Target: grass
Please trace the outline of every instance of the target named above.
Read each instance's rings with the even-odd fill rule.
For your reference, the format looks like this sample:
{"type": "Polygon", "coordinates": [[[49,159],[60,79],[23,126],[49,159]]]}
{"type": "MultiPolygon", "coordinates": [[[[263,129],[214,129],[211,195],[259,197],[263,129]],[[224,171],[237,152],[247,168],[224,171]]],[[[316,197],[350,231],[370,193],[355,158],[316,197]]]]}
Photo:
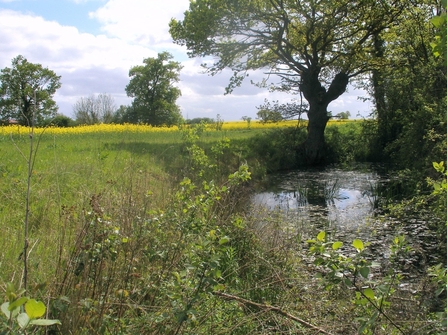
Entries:
{"type": "MultiPolygon", "coordinates": [[[[185,143],[183,133],[175,128],[154,128],[143,126],[106,125],[38,130],[35,138],[38,145],[32,175],[28,294],[43,301],[50,307],[48,316],[62,320],[62,326],[52,329],[65,334],[216,334],[279,333],[314,334],[315,330],[271,312],[269,306],[274,305],[315,324],[339,334],[355,334],[358,327],[357,319],[363,308],[351,305],[353,291],[328,292],[313,278],[317,270],[303,257],[298,232],[292,237],[283,235],[281,217],[258,213],[252,216],[236,210],[243,207],[245,170],[239,170],[228,178],[220,178],[216,172],[237,170],[244,157],[239,157],[239,144],[266,131],[267,126],[252,122],[249,130],[246,122],[225,123],[221,131],[207,129],[195,143],[205,148],[209,158],[198,162],[205,172],[202,176],[191,162],[195,158],[203,158],[200,151],[192,152],[185,143]],[[237,146],[216,150],[216,144],[227,137],[237,146]],[[230,301],[215,295],[216,291],[230,292],[230,301]],[[268,222],[259,229],[259,222],[268,222]]],[[[4,228],[0,240],[0,283],[12,282],[20,283],[23,269],[19,257],[23,247],[23,234],[29,141],[27,127],[0,127],[0,225],[4,228]]],[[[349,133],[349,125],[338,121],[330,124],[340,126],[340,131],[332,136],[349,133]]]]}

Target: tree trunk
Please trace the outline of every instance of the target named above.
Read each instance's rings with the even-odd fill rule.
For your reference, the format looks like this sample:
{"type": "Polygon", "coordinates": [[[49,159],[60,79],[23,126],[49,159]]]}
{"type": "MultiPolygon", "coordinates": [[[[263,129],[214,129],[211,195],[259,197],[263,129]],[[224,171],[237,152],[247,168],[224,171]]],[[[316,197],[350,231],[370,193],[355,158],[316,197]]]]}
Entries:
{"type": "Polygon", "coordinates": [[[337,74],[332,81],[330,87],[327,89],[320,84],[319,78],[320,68],[314,68],[302,73],[299,87],[305,98],[309,102],[308,123],[308,132],[307,137],[301,148],[306,165],[317,165],[323,163],[325,156],[325,141],[324,134],[325,128],[329,119],[327,109],[330,102],[336,99],[345,92],[349,79],[348,75],[342,72],[337,74]]]}
{"type": "Polygon", "coordinates": [[[327,105],[317,104],[310,102],[310,107],[308,115],[307,138],[303,144],[303,148],[306,162],[306,165],[316,165],[320,164],[324,161],[325,153],[325,139],[324,134],[325,128],[329,119],[327,111],[327,105]]]}
{"type": "MultiPolygon", "coordinates": [[[[393,135],[388,128],[389,128],[390,122],[388,119],[389,115],[387,115],[385,93],[384,78],[383,73],[383,69],[376,68],[372,72],[372,77],[373,93],[375,105],[377,113],[378,127],[378,131],[380,140],[381,150],[389,143],[393,140],[393,135]]],[[[378,61],[379,64],[384,55],[385,48],[383,39],[379,36],[379,32],[373,35],[374,43],[374,48],[373,55],[378,61]]]]}

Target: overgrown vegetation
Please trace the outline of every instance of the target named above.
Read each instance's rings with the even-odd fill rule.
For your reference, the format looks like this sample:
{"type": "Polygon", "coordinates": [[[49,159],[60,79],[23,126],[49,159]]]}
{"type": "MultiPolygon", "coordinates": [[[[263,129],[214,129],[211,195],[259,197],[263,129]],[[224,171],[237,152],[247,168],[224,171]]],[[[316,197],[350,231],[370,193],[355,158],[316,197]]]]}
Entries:
{"type": "MultiPolygon", "coordinates": [[[[339,62],[331,64],[337,72],[327,90],[319,79],[318,58],[294,69],[302,80],[297,84],[280,68],[286,91],[298,84],[310,104],[310,116],[320,116],[318,133],[326,130],[313,149],[305,128],[317,123],[301,121],[286,127],[277,114],[262,113],[263,123],[256,123],[245,117],[242,129],[232,131],[218,114],[216,121],[196,120],[187,126],[178,120],[176,107],[170,129],[131,125],[35,129],[29,107],[26,118],[32,127],[2,127],[0,131],[0,186],[0,223],[4,229],[0,241],[0,284],[4,290],[0,328],[0,334],[348,334],[444,334],[447,330],[447,260],[441,255],[439,265],[424,261],[409,270],[407,260],[423,250],[414,250],[404,233],[390,238],[380,265],[368,251],[369,243],[357,238],[348,243],[332,239],[331,232],[285,225],[287,218],[280,212],[246,207],[252,179],[261,180],[266,173],[299,167],[309,162],[309,157],[326,164],[374,161],[392,163],[400,177],[402,201],[390,202],[387,212],[404,222],[415,213],[434,234],[439,250],[447,249],[447,193],[445,109],[445,60],[436,58],[445,54],[445,14],[432,21],[438,33],[422,29],[433,9],[426,3],[410,8],[396,5],[394,14],[379,3],[374,12],[367,10],[371,4],[362,2],[359,17],[375,18],[363,32],[363,23],[352,35],[360,34],[358,45],[369,45],[369,53],[343,54],[352,72],[340,72],[339,62]],[[328,123],[327,104],[342,94],[349,78],[364,72],[363,61],[371,67],[370,89],[376,108],[376,118],[364,121],[328,123]],[[399,31],[381,21],[386,11],[390,23],[400,17],[399,31]],[[309,153],[301,155],[300,145],[307,137],[309,153]],[[427,52],[431,36],[437,36],[432,44],[435,55],[427,52]]],[[[182,43],[202,41],[206,36],[189,35],[199,26],[186,25],[200,9],[209,10],[208,4],[200,1],[190,8],[188,21],[171,23],[171,33],[182,43]]],[[[328,6],[318,3],[317,10],[336,29],[353,3],[344,2],[343,6],[334,3],[330,14],[325,12],[328,6]]],[[[219,53],[230,55],[209,69],[212,74],[230,65],[243,72],[244,68],[236,64],[241,54],[219,44],[219,53]]],[[[293,34],[288,48],[273,44],[287,66],[293,47],[306,60],[311,42],[294,45],[293,34]]],[[[224,2],[215,2],[251,30],[252,11],[245,10],[242,17],[224,2]]],[[[278,23],[288,12],[309,13],[301,5],[277,3],[278,23]]],[[[292,26],[297,33],[320,31],[328,41],[333,37],[330,29],[321,30],[312,24],[292,26]]],[[[141,109],[138,118],[153,104],[141,100],[132,110],[121,110],[119,116],[141,109]]],[[[257,51],[253,49],[246,69],[264,66],[257,51]]],[[[263,7],[256,7],[259,22],[267,18],[263,7]]],[[[229,86],[237,86],[241,79],[236,73],[229,86]]],[[[325,55],[329,42],[318,49],[325,55]]],[[[204,53],[215,54],[217,49],[211,48],[204,53]]],[[[320,20],[315,14],[306,21],[320,20]]],[[[206,12],[214,20],[213,10],[206,12]]],[[[161,61],[171,57],[161,54],[161,61]]],[[[172,103],[179,95],[174,91],[172,103]]],[[[69,122],[59,117],[61,124],[69,122]]]]}
{"type": "MultiPolygon", "coordinates": [[[[249,333],[342,334],[405,334],[420,329],[433,331],[442,329],[440,322],[423,299],[409,295],[399,287],[399,266],[392,262],[379,272],[366,254],[367,243],[354,242],[356,257],[346,256],[345,248],[319,234],[310,250],[304,246],[302,231],[285,231],[281,215],[259,211],[245,212],[245,200],[250,178],[261,178],[265,172],[294,164],[294,156],[283,149],[290,146],[290,153],[303,135],[301,128],[254,131],[207,131],[204,123],[181,130],[162,132],[89,132],[70,133],[43,132],[36,136],[38,147],[31,177],[31,189],[28,261],[28,288],[21,296],[45,303],[45,321],[37,321],[43,324],[53,322],[51,326],[33,329],[33,333],[114,334],[245,334],[249,333]]],[[[1,189],[3,200],[0,206],[0,220],[5,232],[0,240],[2,265],[1,282],[20,286],[23,267],[17,260],[22,251],[26,163],[21,153],[26,153],[29,145],[28,131],[2,134],[0,147],[2,184],[1,189]]],[[[353,154],[355,139],[363,136],[362,124],[353,122],[328,128],[327,134],[336,144],[332,158],[341,160],[358,159],[366,149],[361,148],[353,154]]],[[[19,322],[14,329],[4,316],[3,332],[7,334],[31,331],[19,322]]],[[[405,240],[397,239],[391,247],[396,255],[405,249],[405,240]]],[[[433,268],[433,278],[443,286],[445,279],[441,268],[433,268]]],[[[433,290],[418,288],[418,292],[436,292],[434,283],[433,290]]]]}

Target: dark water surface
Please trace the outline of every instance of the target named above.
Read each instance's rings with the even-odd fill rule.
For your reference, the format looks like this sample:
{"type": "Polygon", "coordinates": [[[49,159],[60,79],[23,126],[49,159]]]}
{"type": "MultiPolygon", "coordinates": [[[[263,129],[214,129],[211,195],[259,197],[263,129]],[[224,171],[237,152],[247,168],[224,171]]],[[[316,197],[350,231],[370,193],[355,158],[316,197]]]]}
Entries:
{"type": "Polygon", "coordinates": [[[289,215],[301,216],[304,221],[314,217],[313,223],[328,225],[338,230],[353,229],[363,226],[373,213],[378,200],[377,190],[380,184],[386,182],[386,178],[381,176],[371,168],[359,170],[345,170],[335,167],[331,167],[321,170],[303,170],[277,174],[269,176],[264,190],[254,195],[252,199],[253,204],[261,205],[271,210],[277,209],[289,215]]]}
{"type": "Polygon", "coordinates": [[[383,212],[382,204],[391,203],[390,194],[394,197],[399,195],[389,191],[392,189],[392,181],[384,169],[369,165],[363,165],[348,169],[335,166],[318,169],[300,170],[274,174],[269,176],[261,191],[254,194],[251,200],[254,207],[261,207],[271,211],[279,211],[286,219],[287,229],[296,232],[300,232],[304,239],[312,237],[320,230],[325,230],[331,232],[333,240],[340,240],[349,244],[356,238],[371,242],[369,249],[377,258],[387,258],[389,254],[389,247],[393,238],[398,235],[404,235],[414,251],[409,257],[413,267],[422,267],[428,264],[434,264],[439,260],[435,236],[427,227],[427,223],[424,219],[415,217],[406,218],[405,222],[389,217],[378,215],[383,212]]]}

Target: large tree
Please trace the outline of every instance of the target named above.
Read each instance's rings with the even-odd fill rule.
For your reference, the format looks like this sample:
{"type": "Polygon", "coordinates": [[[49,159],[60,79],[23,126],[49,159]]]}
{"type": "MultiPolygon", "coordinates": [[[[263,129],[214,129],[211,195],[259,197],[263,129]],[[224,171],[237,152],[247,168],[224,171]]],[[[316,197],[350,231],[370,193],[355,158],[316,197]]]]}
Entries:
{"type": "Polygon", "coordinates": [[[307,113],[309,121],[307,139],[300,148],[309,164],[315,164],[321,161],[324,156],[324,132],[328,119],[327,106],[345,92],[350,79],[371,70],[371,60],[374,41],[372,37],[390,26],[400,14],[406,4],[400,0],[309,0],[305,1],[289,0],[191,0],[189,10],[185,12],[183,21],[172,20],[170,24],[170,32],[175,42],[181,45],[186,45],[190,57],[214,57],[214,61],[204,65],[210,73],[214,75],[226,68],[233,70],[234,74],[227,89],[229,91],[238,86],[250,70],[266,69],[266,75],[277,74],[280,78],[279,88],[286,91],[302,93],[309,106],[307,113]]]}
{"type": "Polygon", "coordinates": [[[130,81],[126,88],[127,95],[134,98],[131,108],[128,108],[129,115],[127,117],[131,122],[138,123],[147,123],[155,126],[168,125],[168,126],[177,124],[182,117],[176,101],[181,94],[181,90],[173,85],[179,81],[179,73],[182,67],[179,62],[171,61],[172,55],[167,52],[158,53],[158,58],[147,58],[143,60],[144,65],[134,66],[129,70],[130,81]]]}
{"type": "Polygon", "coordinates": [[[5,120],[10,119],[14,119],[23,125],[38,124],[46,118],[52,117],[56,115],[58,108],[53,98],[54,93],[61,87],[60,78],[62,77],[56,75],[54,71],[45,68],[40,64],[34,64],[29,62],[22,56],[20,55],[12,60],[12,67],[2,69],[0,73],[0,118],[5,120]],[[34,108],[36,112],[33,119],[34,108]]]}

